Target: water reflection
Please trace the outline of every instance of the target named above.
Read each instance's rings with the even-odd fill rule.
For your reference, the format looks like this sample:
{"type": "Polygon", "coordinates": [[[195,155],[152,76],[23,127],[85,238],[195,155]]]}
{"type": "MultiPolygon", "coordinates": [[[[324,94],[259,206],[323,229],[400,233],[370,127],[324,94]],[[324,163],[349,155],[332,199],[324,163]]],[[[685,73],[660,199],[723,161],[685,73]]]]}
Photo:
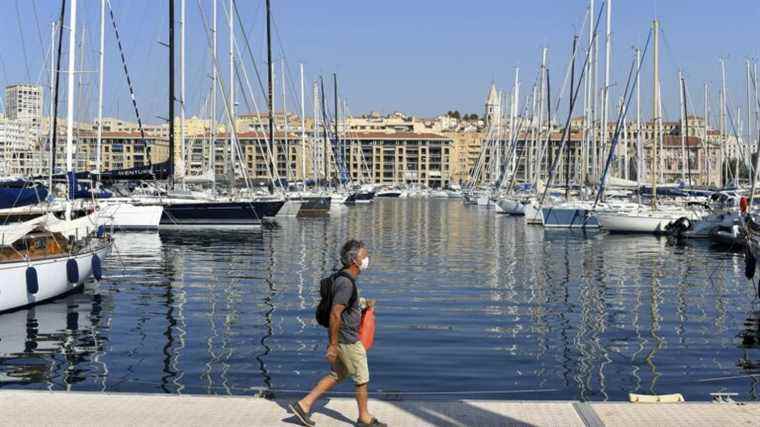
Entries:
{"type": "Polygon", "coordinates": [[[313,320],[320,277],[337,265],[337,247],[349,236],[365,240],[372,249],[370,272],[360,281],[364,296],[379,299],[376,345],[370,353],[374,391],[433,392],[481,392],[476,396],[543,399],[621,400],[630,392],[651,393],[685,392],[689,400],[709,399],[709,393],[723,389],[742,393],[742,399],[758,399],[757,309],[751,307],[753,289],[743,277],[743,255],[698,242],[674,244],[665,239],[545,230],[456,201],[383,200],[372,206],[356,206],[330,218],[286,219],[277,226],[251,232],[231,231],[138,233],[117,235],[115,252],[107,261],[108,278],[78,293],[45,305],[0,316],[0,385],[10,387],[172,393],[253,394],[265,389],[280,394],[307,389],[326,369],[323,359],[326,332],[313,320]]]}
{"type": "Polygon", "coordinates": [[[740,334],[741,341],[740,346],[742,353],[737,365],[750,379],[750,388],[749,393],[756,401],[760,392],[760,309],[749,313],[744,323],[744,328],[740,334]]]}
{"type": "Polygon", "coordinates": [[[88,377],[107,376],[107,366],[98,359],[106,344],[106,339],[102,336],[100,312],[103,302],[101,296],[90,297],[82,294],[71,294],[52,304],[45,304],[9,313],[2,315],[0,325],[0,384],[7,386],[26,387],[30,385],[42,385],[51,390],[69,389],[74,385],[86,381],[88,377]]]}

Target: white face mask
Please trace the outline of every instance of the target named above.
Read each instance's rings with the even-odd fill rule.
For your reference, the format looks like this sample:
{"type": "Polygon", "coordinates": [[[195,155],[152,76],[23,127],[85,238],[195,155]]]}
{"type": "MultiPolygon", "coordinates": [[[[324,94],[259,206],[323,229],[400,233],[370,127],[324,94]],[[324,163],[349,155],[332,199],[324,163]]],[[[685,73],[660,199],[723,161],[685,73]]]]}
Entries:
{"type": "Polygon", "coordinates": [[[368,256],[364,258],[359,266],[361,271],[366,271],[369,265],[369,256],[368,256]]]}

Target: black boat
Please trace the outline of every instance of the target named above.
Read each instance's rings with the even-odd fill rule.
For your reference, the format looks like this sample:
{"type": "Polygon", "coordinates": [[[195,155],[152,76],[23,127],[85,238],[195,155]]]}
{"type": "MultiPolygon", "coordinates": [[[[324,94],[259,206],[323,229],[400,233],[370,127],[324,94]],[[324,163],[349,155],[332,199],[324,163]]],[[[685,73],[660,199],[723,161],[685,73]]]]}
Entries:
{"type": "Polygon", "coordinates": [[[377,193],[376,192],[376,197],[379,198],[400,198],[402,194],[401,190],[385,190],[377,193]]]}
{"type": "Polygon", "coordinates": [[[284,204],[285,200],[257,200],[255,201],[225,202],[206,202],[202,201],[194,202],[185,202],[170,204],[165,204],[159,227],[163,228],[184,227],[247,227],[260,225],[264,219],[275,217],[284,204]]]}
{"type": "Polygon", "coordinates": [[[350,194],[345,203],[347,204],[366,203],[370,203],[374,200],[375,196],[375,192],[371,191],[361,191],[355,192],[350,194]]]}

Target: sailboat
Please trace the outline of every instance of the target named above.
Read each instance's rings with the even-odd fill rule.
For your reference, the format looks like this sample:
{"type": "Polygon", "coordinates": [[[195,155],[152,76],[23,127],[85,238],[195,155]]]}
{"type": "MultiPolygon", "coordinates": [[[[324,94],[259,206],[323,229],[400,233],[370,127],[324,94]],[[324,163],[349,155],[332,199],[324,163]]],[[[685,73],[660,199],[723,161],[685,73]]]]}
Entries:
{"type": "MultiPolygon", "coordinates": [[[[265,198],[261,197],[245,199],[239,198],[226,201],[212,200],[201,200],[194,198],[185,198],[173,196],[175,168],[175,102],[175,37],[174,33],[175,17],[175,9],[174,0],[169,0],[169,40],[168,45],[169,59],[169,149],[168,170],[170,191],[157,197],[147,198],[141,198],[139,204],[143,206],[148,205],[162,205],[163,211],[159,225],[159,229],[167,229],[195,227],[205,228],[226,227],[245,227],[260,226],[265,219],[274,218],[287,201],[283,197],[275,196],[265,198]]],[[[230,125],[234,128],[231,134],[235,134],[233,117],[228,117],[230,125]]],[[[233,113],[228,110],[228,116],[233,113]]],[[[216,66],[216,57],[213,64],[216,66]]]]}
{"type": "MultiPolygon", "coordinates": [[[[296,215],[300,217],[316,217],[329,215],[330,210],[332,203],[332,197],[326,194],[319,192],[312,192],[306,191],[305,179],[304,179],[302,191],[296,192],[289,192],[287,195],[289,203],[294,202],[299,204],[299,208],[296,215]]],[[[300,70],[300,84],[301,92],[300,96],[301,116],[301,145],[305,147],[306,136],[305,129],[305,102],[304,83],[303,66],[301,63],[300,70]]],[[[282,70],[283,114],[286,139],[288,131],[287,128],[288,120],[286,107],[285,84],[286,75],[283,61],[282,70]]],[[[270,111],[274,110],[272,103],[272,97],[270,91],[270,111]]],[[[271,115],[269,121],[271,129],[274,119],[274,115],[271,115]]],[[[271,44],[268,51],[268,57],[271,63],[271,44]]],[[[303,148],[302,162],[305,162],[305,148],[303,148]]],[[[305,163],[301,163],[304,176],[305,176],[305,163]]],[[[269,32],[270,19],[268,13],[267,26],[269,32]]],[[[290,170],[289,166],[285,169],[290,170]]],[[[269,67],[271,73],[272,67],[269,67]]],[[[286,151],[288,150],[286,142],[286,151]]]]}
{"type": "MultiPolygon", "coordinates": [[[[163,211],[163,207],[159,205],[152,206],[148,205],[143,206],[133,202],[130,198],[115,198],[110,196],[105,198],[97,198],[97,204],[103,217],[107,217],[112,227],[116,229],[127,230],[153,230],[158,228],[163,211]]],[[[100,36],[99,57],[98,108],[98,120],[96,150],[96,167],[92,175],[96,178],[100,176],[101,168],[101,150],[103,130],[104,65],[106,0],[100,0],[100,36]]]]}
{"type": "MultiPolygon", "coordinates": [[[[698,219],[703,214],[697,210],[691,210],[676,206],[658,206],[657,199],[658,193],[657,188],[658,144],[655,139],[652,144],[653,151],[651,172],[652,182],[652,201],[651,206],[637,205],[634,209],[600,211],[595,214],[602,228],[612,233],[629,233],[662,234],[666,233],[668,225],[681,218],[692,220],[698,219]]],[[[657,129],[657,136],[662,138],[662,109],[660,99],[659,56],[659,21],[654,20],[652,26],[654,66],[653,103],[653,114],[657,129]]]]}
{"type": "MultiPolygon", "coordinates": [[[[102,274],[102,259],[110,253],[113,244],[98,211],[76,219],[72,219],[72,204],[76,190],[73,163],[74,77],[77,0],[71,0],[70,19],[67,115],[67,147],[66,154],[68,193],[64,220],[59,219],[49,213],[25,222],[0,226],[0,313],[51,299],[76,289],[91,277],[100,278],[102,274]]],[[[62,6],[62,19],[65,11],[62,6]]]]}

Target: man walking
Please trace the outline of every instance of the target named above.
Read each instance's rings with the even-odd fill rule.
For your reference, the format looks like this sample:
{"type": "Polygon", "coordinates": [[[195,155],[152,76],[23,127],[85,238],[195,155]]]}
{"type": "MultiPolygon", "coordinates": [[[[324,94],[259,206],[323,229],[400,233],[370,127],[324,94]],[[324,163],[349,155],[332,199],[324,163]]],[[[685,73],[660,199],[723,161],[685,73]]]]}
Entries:
{"type": "Polygon", "coordinates": [[[371,415],[367,408],[369,375],[366,351],[359,339],[359,327],[361,320],[361,311],[356,284],[356,278],[369,267],[369,256],[367,248],[363,242],[351,239],[344,244],[340,252],[342,271],[332,277],[332,305],[329,312],[329,343],[325,357],[331,365],[331,372],[321,379],[308,395],[299,401],[289,403],[290,409],[304,425],[310,427],[316,424],[309,416],[313,403],[322,395],[347,378],[351,378],[355,384],[359,415],[356,426],[382,427],[386,426],[371,415]]]}

